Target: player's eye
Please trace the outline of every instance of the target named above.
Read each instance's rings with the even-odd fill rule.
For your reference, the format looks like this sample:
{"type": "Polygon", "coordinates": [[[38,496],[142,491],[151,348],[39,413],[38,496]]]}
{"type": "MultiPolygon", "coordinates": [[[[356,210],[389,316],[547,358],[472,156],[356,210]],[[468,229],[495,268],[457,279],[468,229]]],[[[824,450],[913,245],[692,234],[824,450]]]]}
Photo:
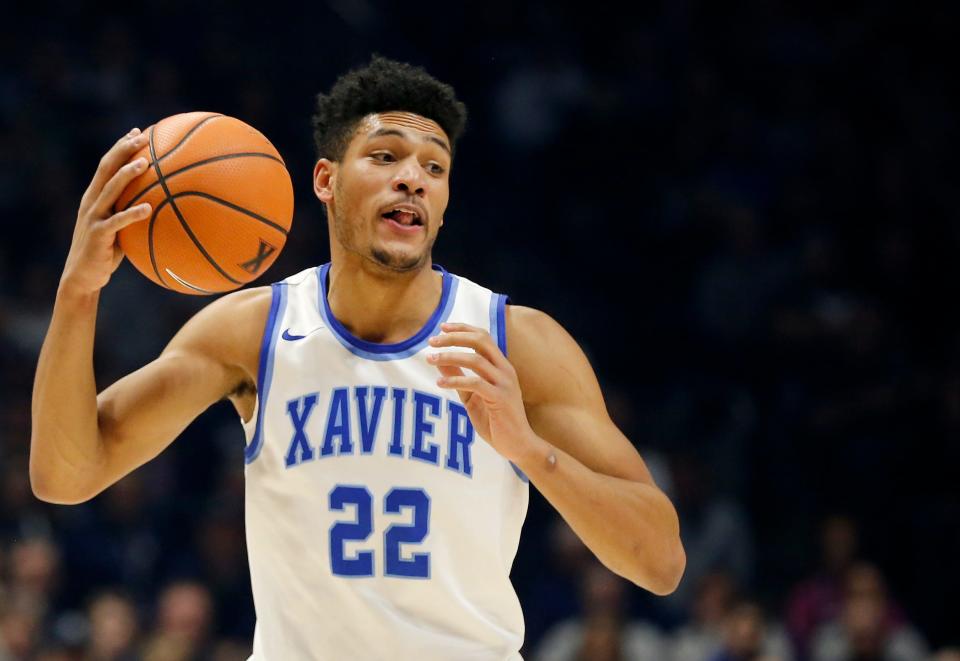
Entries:
{"type": "Polygon", "coordinates": [[[394,156],[388,152],[375,152],[371,154],[371,158],[383,162],[391,162],[395,161],[394,156]]]}
{"type": "Polygon", "coordinates": [[[427,164],[427,168],[432,174],[439,175],[443,174],[445,172],[445,168],[437,163],[432,162],[427,164]]]}

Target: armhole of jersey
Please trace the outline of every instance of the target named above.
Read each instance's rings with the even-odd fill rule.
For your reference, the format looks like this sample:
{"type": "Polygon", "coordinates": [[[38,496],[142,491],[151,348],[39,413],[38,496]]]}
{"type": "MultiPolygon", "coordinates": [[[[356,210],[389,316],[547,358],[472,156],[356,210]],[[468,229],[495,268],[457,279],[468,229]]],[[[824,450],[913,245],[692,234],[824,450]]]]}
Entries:
{"type": "Polygon", "coordinates": [[[509,297],[502,294],[492,293],[490,304],[490,332],[497,344],[503,354],[507,357],[507,343],[505,323],[505,306],[509,301],[509,297]]]}
{"type": "Polygon", "coordinates": [[[263,426],[263,417],[273,373],[274,359],[274,354],[280,326],[279,321],[283,316],[286,304],[287,293],[286,282],[271,284],[272,296],[270,309],[266,322],[260,350],[257,383],[257,407],[254,420],[255,428],[253,437],[244,450],[245,463],[249,464],[256,460],[260,452],[263,442],[262,430],[263,426]]]}
{"type": "MultiPolygon", "coordinates": [[[[489,316],[490,318],[490,332],[504,356],[508,356],[506,325],[505,312],[506,305],[509,301],[509,297],[502,294],[492,293],[491,296],[489,316]]],[[[529,483],[529,479],[513,462],[509,462],[511,467],[519,479],[525,483],[529,483]]]]}

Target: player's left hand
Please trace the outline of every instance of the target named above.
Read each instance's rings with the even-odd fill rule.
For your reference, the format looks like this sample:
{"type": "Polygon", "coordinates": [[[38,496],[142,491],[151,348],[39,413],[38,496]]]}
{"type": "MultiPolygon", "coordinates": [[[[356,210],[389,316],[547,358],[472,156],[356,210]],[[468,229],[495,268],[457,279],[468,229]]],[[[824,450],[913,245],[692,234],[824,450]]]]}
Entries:
{"type": "Polygon", "coordinates": [[[502,456],[515,463],[531,449],[534,434],[527,419],[518,378],[514,368],[486,330],[462,323],[442,323],[442,333],[429,339],[432,347],[464,347],[472,349],[476,353],[457,351],[439,352],[428,357],[428,362],[438,367],[443,376],[437,382],[440,387],[457,390],[475,429],[502,456]],[[475,375],[464,374],[463,368],[471,370],[475,375]]]}

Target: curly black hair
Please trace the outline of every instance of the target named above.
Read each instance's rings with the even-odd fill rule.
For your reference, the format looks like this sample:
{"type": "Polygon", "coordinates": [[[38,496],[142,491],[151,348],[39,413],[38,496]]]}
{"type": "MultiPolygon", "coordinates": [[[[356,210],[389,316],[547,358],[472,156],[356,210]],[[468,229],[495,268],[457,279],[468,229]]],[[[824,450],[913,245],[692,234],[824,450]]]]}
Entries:
{"type": "Polygon", "coordinates": [[[467,114],[465,105],[456,98],[454,89],[429,75],[423,68],[385,58],[374,53],[369,64],[342,75],[334,84],[329,94],[318,94],[316,112],[312,118],[317,157],[338,161],[342,159],[358,122],[371,113],[393,111],[408,111],[433,120],[445,131],[451,141],[451,151],[464,130],[467,114]]]}

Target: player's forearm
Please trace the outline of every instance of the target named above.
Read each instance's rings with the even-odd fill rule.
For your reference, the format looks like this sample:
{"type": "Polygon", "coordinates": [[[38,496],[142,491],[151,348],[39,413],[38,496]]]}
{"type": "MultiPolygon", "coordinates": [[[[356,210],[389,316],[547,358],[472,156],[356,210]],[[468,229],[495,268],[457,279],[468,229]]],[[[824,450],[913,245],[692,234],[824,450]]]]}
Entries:
{"type": "Polygon", "coordinates": [[[669,499],[655,486],[602,474],[590,469],[570,455],[556,448],[537,436],[531,444],[533,451],[517,464],[529,478],[531,482],[560,513],[579,537],[609,569],[640,586],[660,595],[669,594],[677,587],[685,566],[685,556],[680,539],[677,514],[669,499]],[[552,454],[556,462],[549,461],[552,454]]]}
{"type": "Polygon", "coordinates": [[[66,503],[78,502],[89,497],[87,484],[100,457],[96,385],[93,366],[93,351],[98,299],[98,293],[78,294],[62,283],[57,296],[50,325],[40,353],[33,391],[30,477],[34,492],[39,498],[53,502],[66,503]]]}

